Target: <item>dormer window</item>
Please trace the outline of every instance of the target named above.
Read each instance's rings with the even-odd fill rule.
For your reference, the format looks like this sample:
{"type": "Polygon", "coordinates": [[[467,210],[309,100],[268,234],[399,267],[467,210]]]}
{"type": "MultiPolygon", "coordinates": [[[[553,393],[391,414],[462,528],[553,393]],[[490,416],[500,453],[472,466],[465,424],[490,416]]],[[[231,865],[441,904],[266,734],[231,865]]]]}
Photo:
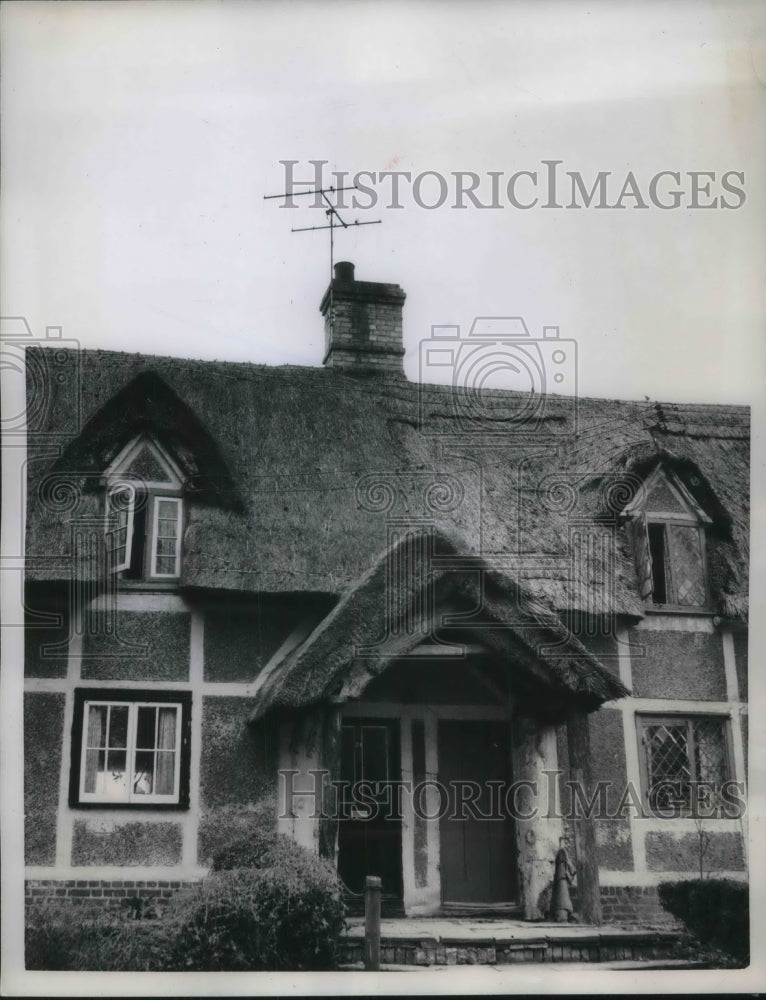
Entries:
{"type": "Polygon", "coordinates": [[[660,608],[705,608],[708,604],[708,593],[705,554],[705,526],[711,522],[678,478],[659,466],[646,480],[640,493],[624,512],[634,551],[640,596],[649,605],[660,608]]]}
{"type": "Polygon", "coordinates": [[[180,576],[183,521],[182,476],[176,464],[155,439],[142,435],[125,447],[110,465],[106,473],[106,527],[108,558],[111,572],[121,574],[125,579],[162,581],[176,579],[180,576]]]}

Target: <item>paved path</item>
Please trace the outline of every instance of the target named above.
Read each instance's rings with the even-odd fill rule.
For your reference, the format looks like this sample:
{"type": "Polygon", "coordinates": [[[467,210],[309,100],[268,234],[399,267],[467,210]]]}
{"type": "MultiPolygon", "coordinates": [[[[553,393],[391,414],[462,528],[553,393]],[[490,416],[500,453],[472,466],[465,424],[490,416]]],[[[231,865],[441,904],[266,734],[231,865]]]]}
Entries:
{"type": "MultiPolygon", "coordinates": [[[[543,938],[575,941],[605,936],[630,938],[656,931],[673,931],[668,925],[649,927],[608,925],[596,926],[571,923],[533,922],[505,919],[407,917],[381,919],[381,939],[391,940],[416,939],[442,941],[448,940],[477,941],[511,940],[515,941],[536,940],[543,938]]],[[[364,918],[349,918],[346,935],[350,938],[364,937],[364,918]]]]}

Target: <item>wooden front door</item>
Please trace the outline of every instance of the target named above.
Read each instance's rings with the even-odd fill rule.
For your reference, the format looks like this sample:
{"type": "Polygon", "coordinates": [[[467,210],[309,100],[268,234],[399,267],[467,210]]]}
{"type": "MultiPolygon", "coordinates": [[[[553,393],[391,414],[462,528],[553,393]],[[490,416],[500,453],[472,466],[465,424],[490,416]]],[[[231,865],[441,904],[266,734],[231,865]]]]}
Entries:
{"type": "Polygon", "coordinates": [[[508,721],[440,720],[438,734],[439,779],[443,789],[442,795],[449,794],[449,806],[440,819],[440,861],[442,902],[447,903],[495,904],[516,902],[517,897],[517,866],[514,822],[505,810],[505,791],[511,783],[509,725],[508,721]],[[468,784],[478,783],[478,795],[468,784]],[[495,782],[495,790],[487,782],[495,782]]]}
{"type": "Polygon", "coordinates": [[[398,798],[396,790],[381,783],[400,780],[399,725],[397,720],[369,719],[346,719],[342,727],[341,779],[349,784],[344,793],[338,832],[338,868],[340,876],[348,892],[355,895],[363,895],[366,875],[376,875],[382,879],[382,895],[384,899],[400,899],[402,891],[402,863],[401,817],[397,815],[398,798]]]}

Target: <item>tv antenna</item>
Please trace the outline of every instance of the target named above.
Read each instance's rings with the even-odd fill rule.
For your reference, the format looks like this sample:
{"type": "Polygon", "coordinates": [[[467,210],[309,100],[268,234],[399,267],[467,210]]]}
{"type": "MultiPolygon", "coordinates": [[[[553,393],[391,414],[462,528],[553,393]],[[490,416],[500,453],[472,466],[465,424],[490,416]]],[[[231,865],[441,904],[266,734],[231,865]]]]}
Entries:
{"type": "Polygon", "coordinates": [[[314,189],[264,196],[264,200],[314,195],[321,195],[323,201],[326,206],[325,213],[328,223],[324,225],[304,227],[292,227],[292,233],[322,230],[329,230],[330,238],[330,333],[334,332],[334,310],[333,289],[334,267],[334,231],[339,228],[345,229],[380,224],[382,220],[346,222],[341,216],[329,196],[343,191],[358,190],[356,185],[314,189]]]}

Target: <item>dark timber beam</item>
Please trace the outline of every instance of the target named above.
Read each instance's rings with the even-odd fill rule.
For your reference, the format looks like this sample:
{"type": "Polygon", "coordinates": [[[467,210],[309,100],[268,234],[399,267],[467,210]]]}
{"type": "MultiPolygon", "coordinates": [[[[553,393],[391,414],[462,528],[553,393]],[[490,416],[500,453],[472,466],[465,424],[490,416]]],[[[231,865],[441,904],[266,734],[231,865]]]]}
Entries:
{"type": "Polygon", "coordinates": [[[338,814],[339,804],[336,800],[336,789],[331,783],[340,779],[341,755],[342,711],[340,704],[330,704],[323,709],[321,726],[322,738],[320,753],[320,766],[325,772],[322,781],[322,816],[319,821],[319,855],[334,864],[336,863],[338,832],[338,814]]]}
{"type": "Polygon", "coordinates": [[[567,728],[570,774],[570,780],[581,788],[581,804],[576,806],[576,797],[572,794],[572,824],[574,829],[577,871],[577,888],[578,908],[583,922],[598,925],[602,923],[599,875],[595,824],[596,820],[592,812],[586,816],[588,810],[582,806],[582,801],[593,802],[593,794],[588,717],[583,709],[572,709],[568,715],[567,728]]]}

